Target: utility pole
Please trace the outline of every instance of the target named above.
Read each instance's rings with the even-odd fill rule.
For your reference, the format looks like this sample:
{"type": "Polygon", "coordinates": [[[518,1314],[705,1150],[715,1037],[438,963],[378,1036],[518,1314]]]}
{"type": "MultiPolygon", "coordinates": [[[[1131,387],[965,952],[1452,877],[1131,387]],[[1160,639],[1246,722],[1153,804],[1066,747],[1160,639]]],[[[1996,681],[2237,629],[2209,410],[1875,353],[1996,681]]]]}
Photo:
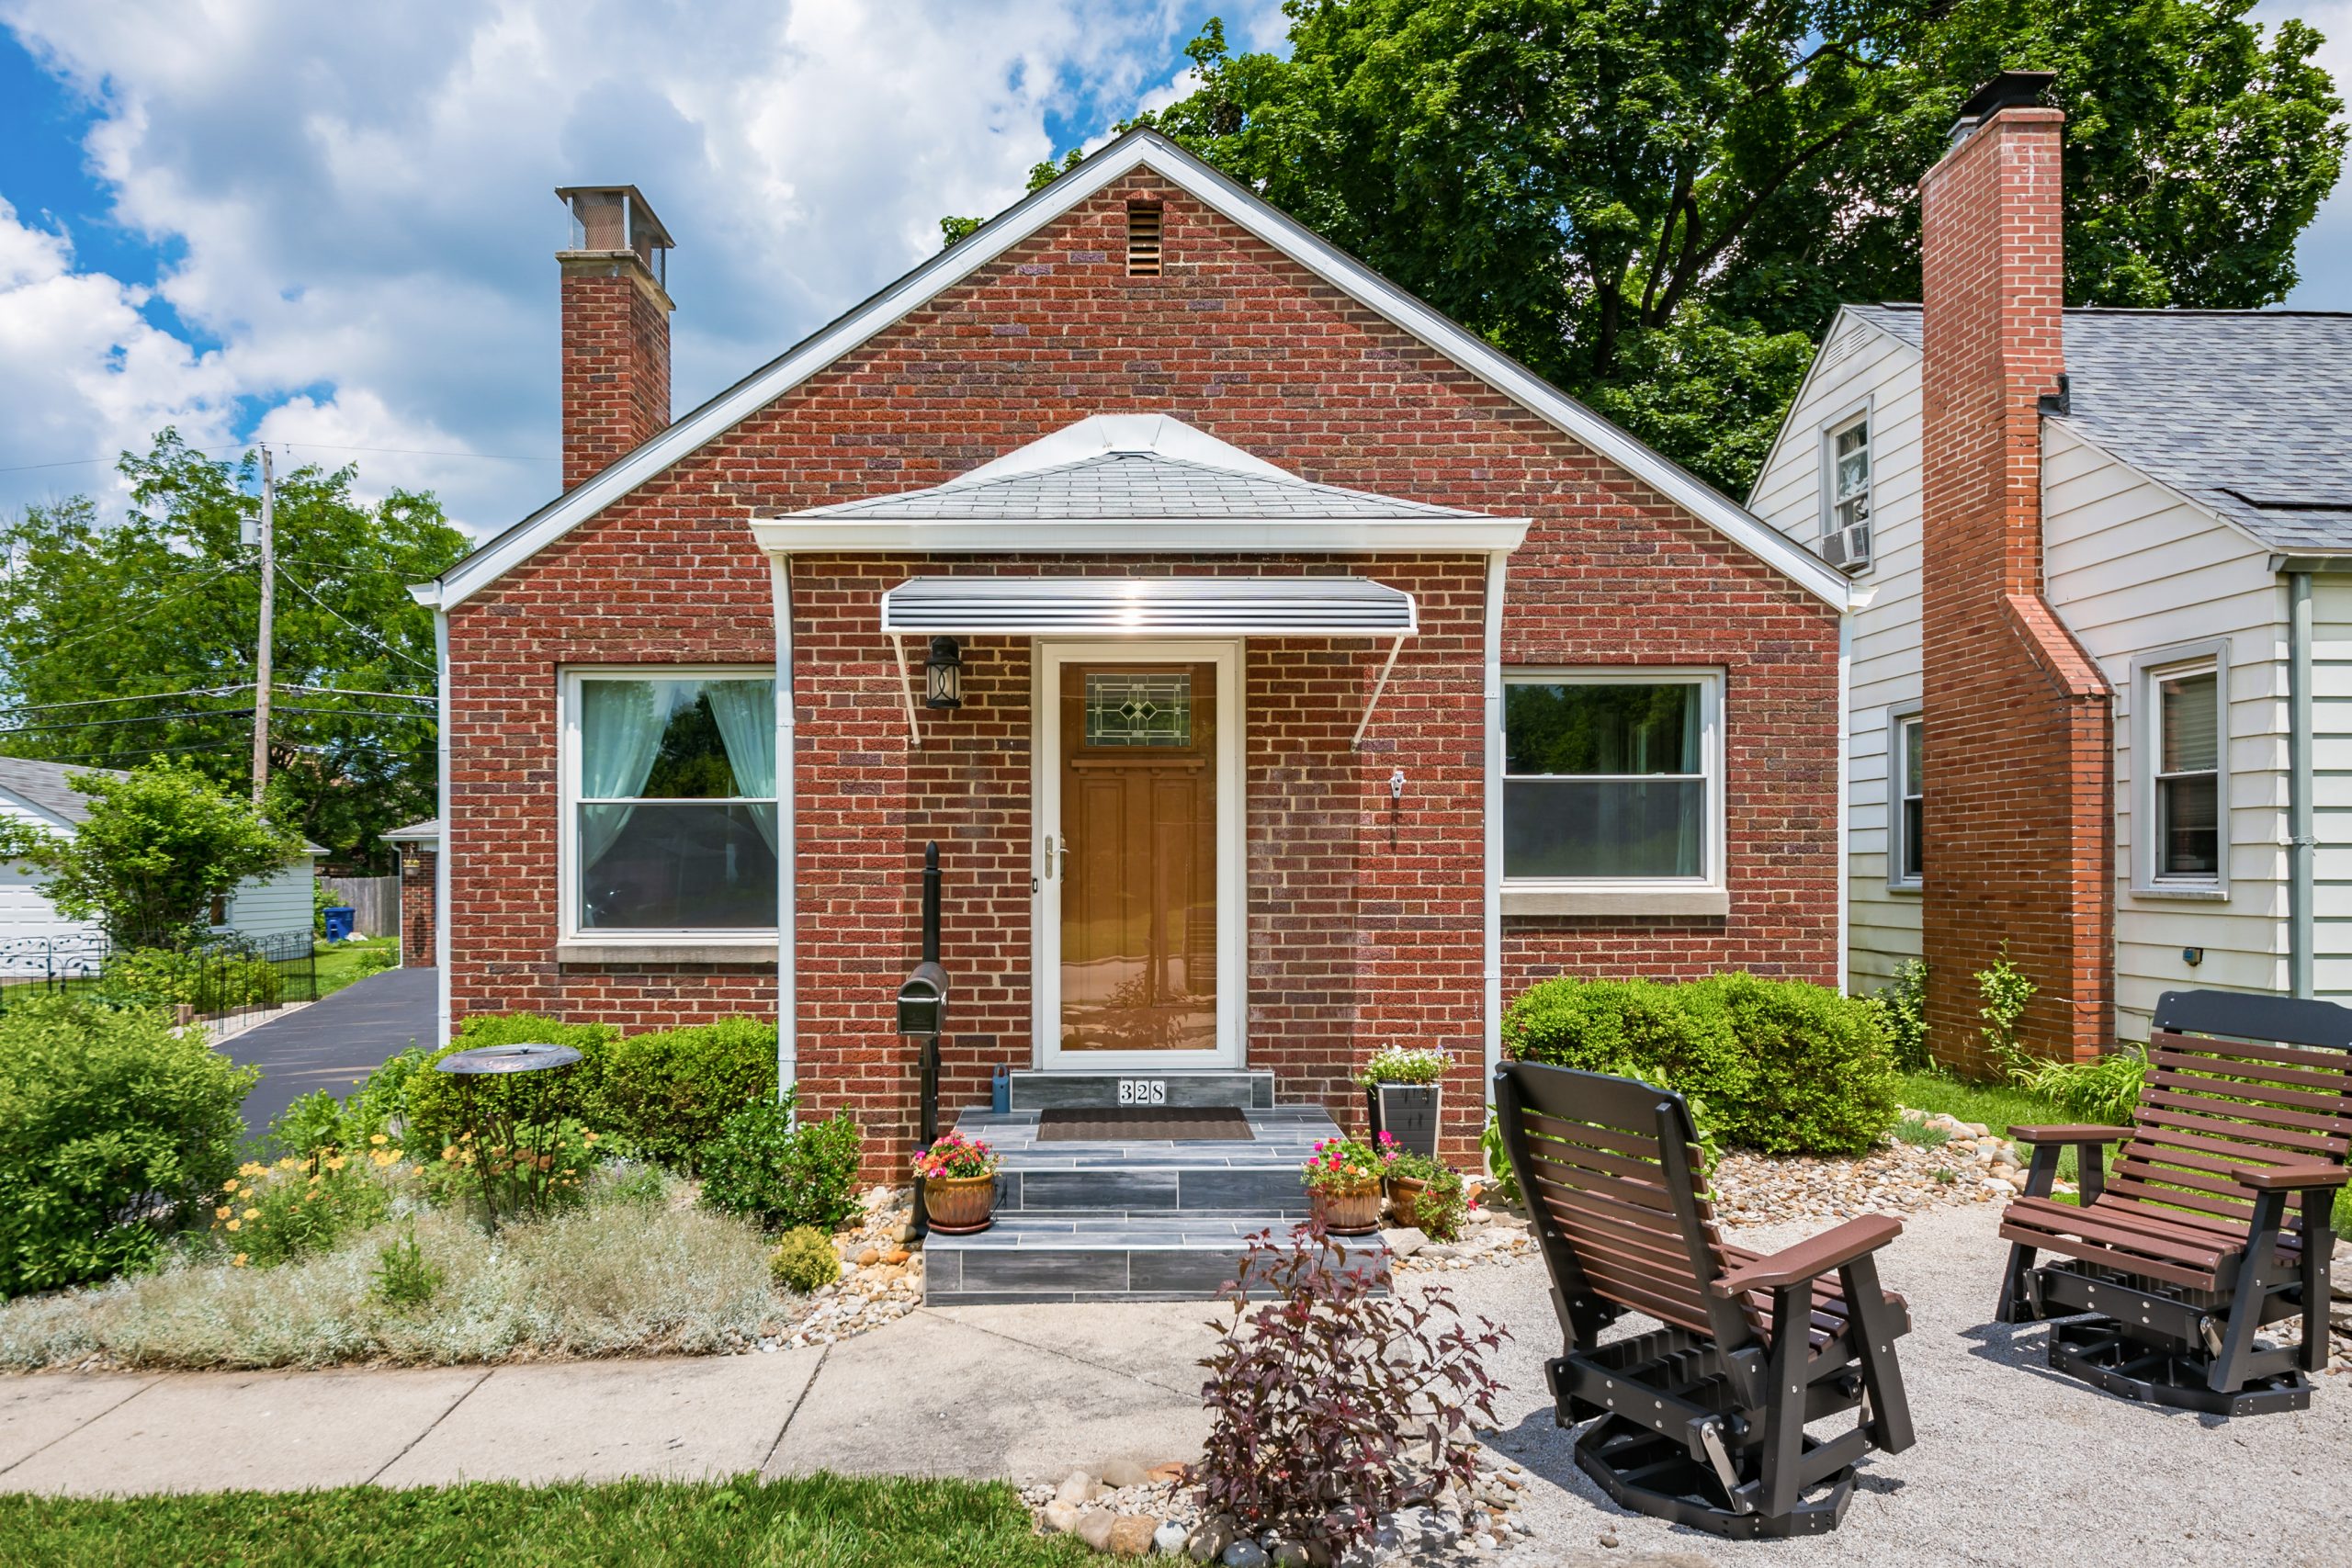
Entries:
{"type": "Polygon", "coordinates": [[[268,743],[272,685],[275,571],[273,471],[270,449],[265,445],[260,447],[262,482],[257,535],[260,576],[259,612],[256,654],[252,772],[252,800],[256,809],[262,805],[268,770],[268,743]]]}

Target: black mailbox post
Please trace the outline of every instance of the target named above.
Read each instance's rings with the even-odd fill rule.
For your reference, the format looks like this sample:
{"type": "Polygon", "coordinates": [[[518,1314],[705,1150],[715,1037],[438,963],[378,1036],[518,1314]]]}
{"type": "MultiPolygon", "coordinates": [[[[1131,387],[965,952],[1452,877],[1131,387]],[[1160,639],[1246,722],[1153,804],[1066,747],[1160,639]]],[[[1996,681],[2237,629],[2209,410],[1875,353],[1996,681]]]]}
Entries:
{"type": "MultiPolygon", "coordinates": [[[[938,846],[933,841],[926,845],[922,889],[922,958],[898,989],[896,1024],[900,1034],[919,1040],[921,1147],[927,1150],[938,1135],[939,1043],[946,1019],[949,987],[946,975],[939,961],[940,882],[938,846]]],[[[922,1183],[917,1180],[913,1202],[913,1224],[919,1236],[929,1232],[922,1183]]]]}

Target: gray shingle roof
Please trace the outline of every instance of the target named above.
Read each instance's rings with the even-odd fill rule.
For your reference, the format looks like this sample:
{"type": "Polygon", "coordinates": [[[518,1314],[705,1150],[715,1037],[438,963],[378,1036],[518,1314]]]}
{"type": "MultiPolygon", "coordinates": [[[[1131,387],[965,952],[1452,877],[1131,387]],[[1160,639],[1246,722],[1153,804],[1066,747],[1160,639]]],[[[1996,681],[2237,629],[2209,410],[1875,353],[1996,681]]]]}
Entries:
{"type": "Polygon", "coordinates": [[[9,757],[0,757],[0,789],[75,827],[88,817],[89,798],[72,788],[69,778],[90,773],[113,777],[123,776],[119,771],[9,757]]]}
{"type": "Polygon", "coordinates": [[[1458,517],[1486,521],[1479,513],[1296,479],[1223,468],[1148,450],[1105,452],[1054,467],[813,508],[798,516],[851,516],[907,521],[940,519],[1223,519],[1458,517]]]}
{"type": "MultiPolygon", "coordinates": [[[[2065,423],[2136,468],[2196,501],[2280,552],[2352,551],[2352,312],[2116,310],[2090,309],[2064,312],[2064,346],[2072,403],[2065,423]]],[[[1914,347],[1921,347],[1921,316],[1915,304],[1849,307],[1854,313],[1914,347]]]]}

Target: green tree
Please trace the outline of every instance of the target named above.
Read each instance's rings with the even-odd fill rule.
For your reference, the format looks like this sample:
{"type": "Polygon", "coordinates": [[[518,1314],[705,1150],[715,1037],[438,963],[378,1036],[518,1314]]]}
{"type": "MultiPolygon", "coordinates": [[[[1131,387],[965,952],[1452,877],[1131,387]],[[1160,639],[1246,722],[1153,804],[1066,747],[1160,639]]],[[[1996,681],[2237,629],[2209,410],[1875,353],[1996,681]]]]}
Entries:
{"type": "MultiPolygon", "coordinates": [[[[1288,0],[1291,54],[1230,53],[1215,21],[1190,46],[1201,87],[1146,120],[1721,487],[1745,490],[1829,316],[1840,302],[1918,298],[1917,179],[1939,156],[1959,103],[2003,67],[2054,69],[2068,119],[2065,202],[2070,303],[2245,308],[2277,301],[2295,284],[2294,242],[2335,179],[2346,138],[2332,82],[2312,61],[2320,36],[2293,19],[2265,34],[2247,20],[2248,0],[1288,0]]],[[[1033,186],[1067,165],[1039,164],[1033,186]]]]}
{"type": "Polygon", "coordinates": [[[121,775],[85,774],[72,778],[74,787],[92,800],[86,819],[70,835],[56,835],[16,822],[0,824],[0,859],[28,863],[49,875],[40,887],[69,919],[97,920],[119,947],[181,946],[204,933],[209,903],[249,878],[276,874],[302,850],[298,836],[272,824],[244,799],[229,795],[186,762],[166,758],[121,775]]]}
{"type": "MultiPolygon", "coordinates": [[[[9,754],[121,769],[151,758],[181,757],[229,791],[248,791],[258,585],[255,551],[240,542],[241,525],[257,511],[258,465],[251,455],[234,463],[209,461],[166,430],[145,457],[125,456],[119,469],[131,484],[129,514],[108,521],[87,497],[29,509],[0,533],[0,713],[10,727],[0,745],[9,754]]],[[[377,832],[435,810],[434,708],[424,702],[337,693],[432,694],[435,655],[430,613],[412,601],[405,586],[440,573],[467,551],[431,496],[397,491],[375,504],[354,497],[355,470],[302,466],[277,477],[274,512],[278,563],[271,767],[278,818],[351,863],[388,863],[377,832]]]]}

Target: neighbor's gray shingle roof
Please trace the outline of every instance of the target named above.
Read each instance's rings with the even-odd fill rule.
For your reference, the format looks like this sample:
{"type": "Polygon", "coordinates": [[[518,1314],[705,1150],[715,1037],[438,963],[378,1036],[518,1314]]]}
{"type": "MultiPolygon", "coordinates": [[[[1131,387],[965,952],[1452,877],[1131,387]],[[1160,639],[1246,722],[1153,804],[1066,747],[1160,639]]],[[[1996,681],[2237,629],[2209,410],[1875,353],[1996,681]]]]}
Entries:
{"type": "Polygon", "coordinates": [[[88,817],[89,798],[72,788],[69,778],[87,774],[121,777],[119,771],[0,756],[0,789],[70,824],[78,826],[88,817]]]}
{"type": "MultiPolygon", "coordinates": [[[[76,828],[88,818],[90,798],[73,788],[70,778],[92,774],[108,777],[127,777],[123,771],[27,759],[0,757],[0,792],[10,794],[76,828]]],[[[323,856],[330,852],[305,839],[303,852],[313,856],[323,856]]]]}
{"type": "MultiPolygon", "coordinates": [[[[2352,550],[2352,313],[2088,310],[2064,312],[2064,350],[2072,400],[2065,423],[2145,474],[2192,499],[2281,552],[2352,550]]],[[[1920,311],[1915,304],[1852,307],[1852,310],[1917,349],[1922,345],[1920,311]]]]}
{"type": "Polygon", "coordinates": [[[797,515],[912,520],[995,518],[1015,521],[1045,519],[1352,518],[1459,517],[1485,519],[1476,513],[1336,487],[1213,467],[1152,451],[1110,451],[1052,468],[814,508],[797,515]]]}

